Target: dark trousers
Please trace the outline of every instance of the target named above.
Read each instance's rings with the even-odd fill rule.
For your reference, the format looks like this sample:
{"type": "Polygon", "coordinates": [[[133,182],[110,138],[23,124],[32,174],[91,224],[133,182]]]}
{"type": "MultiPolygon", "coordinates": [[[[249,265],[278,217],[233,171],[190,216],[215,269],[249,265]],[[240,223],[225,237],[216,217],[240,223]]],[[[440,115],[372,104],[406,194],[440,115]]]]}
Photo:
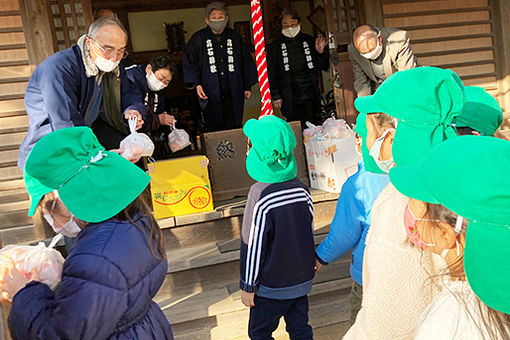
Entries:
{"type": "Polygon", "coordinates": [[[294,102],[293,104],[294,116],[301,121],[302,129],[306,129],[306,121],[308,121],[315,125],[319,125],[323,122],[319,122],[320,104],[316,98],[311,99],[303,102],[294,102]]]}
{"type": "Polygon", "coordinates": [[[308,322],[308,300],[306,295],[295,299],[281,300],[271,299],[255,296],[254,302],[256,307],[250,307],[250,316],[248,330],[250,339],[255,340],[260,340],[273,339],[272,334],[277,328],[281,317],[283,316],[286,323],[286,329],[292,340],[308,340],[313,339],[312,329],[308,322]]]}

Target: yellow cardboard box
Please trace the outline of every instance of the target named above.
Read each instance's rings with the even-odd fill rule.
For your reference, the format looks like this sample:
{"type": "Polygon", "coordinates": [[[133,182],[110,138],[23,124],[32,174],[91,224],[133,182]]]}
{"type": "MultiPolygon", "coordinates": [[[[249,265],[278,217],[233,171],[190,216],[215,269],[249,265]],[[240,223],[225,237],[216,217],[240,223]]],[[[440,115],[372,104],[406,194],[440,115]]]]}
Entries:
{"type": "Polygon", "coordinates": [[[148,173],[152,177],[151,184],[151,193],[155,218],[159,219],[173,216],[177,216],[213,210],[213,203],[210,183],[208,173],[208,159],[204,156],[190,156],[181,158],[155,162],[148,164],[148,173]]]}

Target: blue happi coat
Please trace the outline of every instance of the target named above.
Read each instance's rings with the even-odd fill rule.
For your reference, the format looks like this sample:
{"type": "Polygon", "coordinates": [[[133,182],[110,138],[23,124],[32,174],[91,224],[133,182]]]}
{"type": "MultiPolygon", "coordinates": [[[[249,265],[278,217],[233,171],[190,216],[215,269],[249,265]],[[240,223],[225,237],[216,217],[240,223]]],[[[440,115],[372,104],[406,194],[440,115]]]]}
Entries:
{"type": "Polygon", "coordinates": [[[170,325],[158,305],[152,300],[160,288],[167,272],[167,260],[156,257],[149,251],[145,227],[149,223],[147,219],[138,217],[133,220],[141,229],[127,221],[110,220],[85,227],[79,234],[74,245],[64,264],[61,284],[54,292],[45,284],[32,281],[15,295],[8,320],[8,324],[13,340],[39,339],[43,340],[66,339],[80,340],[121,339],[173,339],[170,325]]]}
{"type": "MultiPolygon", "coordinates": [[[[29,81],[25,95],[25,104],[29,121],[28,133],[21,145],[19,153],[18,165],[22,170],[28,154],[38,140],[52,131],[73,126],[91,126],[93,122],[87,121],[84,118],[96,88],[96,94],[101,98],[104,90],[103,86],[97,84],[94,76],[87,77],[81,50],[77,44],[67,49],[56,53],[47,58],[36,68],[29,81]]],[[[120,66],[121,98],[121,110],[127,109],[133,103],[133,99],[129,95],[129,84],[123,68],[120,66]]],[[[97,117],[100,106],[90,108],[89,117],[97,117]]]]}
{"type": "Polygon", "coordinates": [[[229,85],[234,112],[235,122],[239,128],[242,124],[244,104],[244,91],[249,90],[257,81],[257,73],[255,63],[247,47],[238,33],[232,29],[226,28],[222,34],[219,42],[210,28],[206,27],[193,35],[186,46],[183,62],[183,71],[184,81],[187,87],[202,86],[208,98],[204,113],[205,125],[219,127],[223,125],[221,93],[219,77],[224,76],[229,85]]]}

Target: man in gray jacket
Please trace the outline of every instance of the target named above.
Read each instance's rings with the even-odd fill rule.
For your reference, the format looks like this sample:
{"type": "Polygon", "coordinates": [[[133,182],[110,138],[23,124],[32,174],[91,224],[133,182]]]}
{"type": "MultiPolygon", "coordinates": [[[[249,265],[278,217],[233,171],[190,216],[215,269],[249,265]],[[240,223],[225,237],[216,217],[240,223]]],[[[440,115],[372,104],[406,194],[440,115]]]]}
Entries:
{"type": "Polygon", "coordinates": [[[362,25],[355,29],[353,33],[353,42],[348,47],[349,58],[353,64],[354,74],[354,88],[358,97],[369,95],[373,94],[380,84],[388,77],[397,71],[410,69],[419,65],[417,59],[413,54],[407,32],[402,30],[391,28],[377,28],[370,25],[362,25]]]}

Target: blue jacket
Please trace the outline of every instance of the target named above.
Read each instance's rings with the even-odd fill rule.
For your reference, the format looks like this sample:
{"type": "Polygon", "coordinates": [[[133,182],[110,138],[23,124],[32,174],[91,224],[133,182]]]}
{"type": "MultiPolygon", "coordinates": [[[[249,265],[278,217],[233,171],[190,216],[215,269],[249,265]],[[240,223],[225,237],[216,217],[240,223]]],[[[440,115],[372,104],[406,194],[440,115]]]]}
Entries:
{"type": "MultiPolygon", "coordinates": [[[[14,296],[8,323],[13,339],[39,339],[43,340],[62,339],[94,339],[173,339],[170,325],[158,305],[152,301],[162,284],[167,272],[167,261],[153,256],[149,250],[146,233],[128,221],[110,220],[96,224],[91,224],[80,232],[73,247],[64,264],[62,282],[54,293],[47,285],[32,281],[14,296]]],[[[146,218],[133,219],[141,228],[145,228],[146,218]]]]}
{"type": "Polygon", "coordinates": [[[335,215],[331,225],[330,232],[326,238],[319,246],[316,251],[319,261],[323,264],[334,262],[349,250],[353,248],[351,265],[350,270],[353,280],[362,286],[362,273],[363,257],[365,246],[365,238],[371,223],[371,209],[374,202],[382,190],[386,187],[389,182],[389,176],[386,174],[377,174],[366,171],[362,161],[358,166],[358,172],[347,179],[342,188],[337,204],[335,215]]]}
{"type": "MultiPolygon", "coordinates": [[[[52,131],[68,127],[90,125],[85,122],[84,117],[94,92],[94,88],[98,86],[94,77],[87,78],[81,51],[79,46],[75,45],[67,49],[56,53],[47,58],[36,68],[29,81],[25,95],[25,104],[29,121],[29,126],[27,135],[20,147],[18,165],[22,169],[28,154],[38,140],[52,131]]],[[[134,100],[128,95],[129,83],[122,67],[120,67],[121,95],[122,101],[121,106],[122,110],[126,109],[134,100]]],[[[90,112],[91,117],[97,116],[98,106],[94,112],[90,112]]],[[[99,90],[102,98],[103,87],[101,86],[99,90]]]]}
{"type": "Polygon", "coordinates": [[[276,299],[292,299],[306,295],[311,289],[315,263],[313,229],[313,203],[307,187],[297,178],[289,181],[271,184],[256,182],[250,189],[243,219],[240,264],[240,288],[247,292],[256,292],[257,296],[276,299]]]}
{"type": "Polygon", "coordinates": [[[147,82],[145,68],[146,70],[147,65],[137,65],[135,64],[125,69],[130,85],[129,95],[132,99],[132,101],[138,103],[138,104],[132,106],[135,108],[143,115],[146,126],[150,125],[149,122],[153,119],[152,115],[155,114],[157,115],[165,112],[165,104],[164,97],[159,90],[159,92],[154,92],[149,89],[147,82]],[[148,108],[148,103],[149,95],[154,97],[154,104],[152,108],[148,108]]]}

